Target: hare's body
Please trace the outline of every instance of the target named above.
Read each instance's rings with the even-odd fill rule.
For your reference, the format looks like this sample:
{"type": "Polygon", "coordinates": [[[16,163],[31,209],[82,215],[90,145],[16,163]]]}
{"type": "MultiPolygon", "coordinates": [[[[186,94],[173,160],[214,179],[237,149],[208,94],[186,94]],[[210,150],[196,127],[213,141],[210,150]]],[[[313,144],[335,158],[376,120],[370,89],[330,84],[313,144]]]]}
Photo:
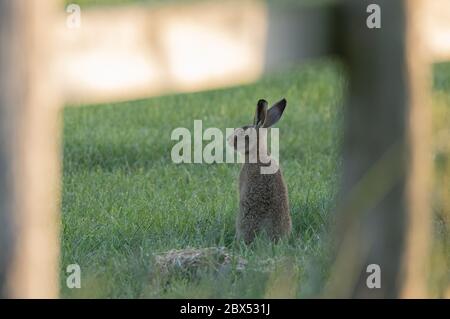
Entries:
{"type": "Polygon", "coordinates": [[[265,235],[274,241],[291,234],[291,219],[289,209],[287,188],[280,169],[276,161],[271,158],[267,151],[267,130],[280,119],[286,106],[286,102],[284,98],[268,110],[266,100],[258,101],[256,112],[253,125],[247,125],[235,130],[228,140],[235,150],[243,155],[245,159],[240,175],[239,184],[239,193],[240,197],[239,206],[240,210],[236,222],[236,230],[237,238],[249,243],[253,241],[256,235],[265,235]]]}
{"type": "Polygon", "coordinates": [[[239,206],[240,210],[236,222],[237,237],[247,243],[253,241],[255,235],[260,234],[265,234],[271,239],[275,241],[288,235],[291,231],[291,220],[289,208],[287,189],[280,169],[274,174],[261,174],[261,163],[244,163],[240,174],[239,187],[240,201],[239,206]]]}

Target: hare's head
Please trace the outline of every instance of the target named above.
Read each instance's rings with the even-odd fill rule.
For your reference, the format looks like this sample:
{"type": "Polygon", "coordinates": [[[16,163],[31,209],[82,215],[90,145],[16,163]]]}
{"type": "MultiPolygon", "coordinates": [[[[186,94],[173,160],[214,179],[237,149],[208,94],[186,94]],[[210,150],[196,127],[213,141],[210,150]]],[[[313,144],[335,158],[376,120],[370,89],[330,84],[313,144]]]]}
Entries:
{"type": "Polygon", "coordinates": [[[267,100],[262,99],[258,101],[253,124],[243,126],[235,130],[228,138],[228,142],[234,149],[236,151],[244,155],[263,154],[261,153],[267,154],[267,129],[279,121],[282,115],[286,106],[286,99],[283,99],[274,104],[269,110],[267,100]]]}

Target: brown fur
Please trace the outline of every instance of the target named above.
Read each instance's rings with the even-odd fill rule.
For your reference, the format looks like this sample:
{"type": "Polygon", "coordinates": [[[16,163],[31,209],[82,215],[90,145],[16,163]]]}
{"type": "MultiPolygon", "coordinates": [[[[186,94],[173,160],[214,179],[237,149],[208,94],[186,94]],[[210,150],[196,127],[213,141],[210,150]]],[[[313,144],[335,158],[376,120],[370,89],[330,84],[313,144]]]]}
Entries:
{"type": "MultiPolygon", "coordinates": [[[[267,235],[271,240],[276,241],[289,235],[292,227],[288,199],[288,192],[280,168],[273,174],[261,174],[261,166],[269,166],[258,159],[256,163],[250,163],[247,156],[240,172],[239,185],[239,191],[240,199],[239,206],[240,210],[237,217],[236,224],[236,234],[238,239],[242,239],[246,243],[251,243],[254,239],[256,235],[267,235]]],[[[280,102],[283,102],[282,108],[278,115],[271,113],[272,119],[265,127],[268,127],[277,122],[284,110],[286,102],[283,100],[274,105],[273,109],[279,107],[280,102]]],[[[265,112],[262,119],[260,119],[262,112],[259,105],[262,100],[258,104],[258,106],[255,117],[255,124],[252,126],[244,126],[243,128],[253,127],[258,129],[263,124],[257,125],[259,123],[264,123],[265,112]]],[[[236,149],[236,141],[229,141],[236,149]]],[[[259,132],[257,129],[258,145],[259,147],[259,132]]],[[[244,154],[248,154],[247,147],[244,154]]],[[[267,112],[267,105],[264,111],[267,112]]]]}
{"type": "Polygon", "coordinates": [[[252,242],[256,234],[266,233],[270,239],[275,241],[290,234],[291,230],[291,219],[289,209],[287,188],[280,169],[274,174],[261,174],[260,169],[261,163],[244,163],[240,173],[239,186],[240,201],[239,206],[240,210],[236,222],[237,237],[247,243],[252,242]]]}

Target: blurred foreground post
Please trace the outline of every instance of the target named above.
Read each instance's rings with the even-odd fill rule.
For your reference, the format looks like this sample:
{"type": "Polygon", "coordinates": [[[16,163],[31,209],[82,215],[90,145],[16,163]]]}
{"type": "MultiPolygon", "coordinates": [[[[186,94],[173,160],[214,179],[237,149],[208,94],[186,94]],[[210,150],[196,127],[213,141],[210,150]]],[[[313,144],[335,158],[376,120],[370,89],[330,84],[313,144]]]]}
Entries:
{"type": "MultiPolygon", "coordinates": [[[[426,45],[428,35],[422,27],[423,18],[430,1],[424,0],[410,0],[405,3],[408,18],[406,39],[407,43],[407,66],[409,74],[408,82],[410,94],[409,99],[409,111],[407,115],[408,127],[409,157],[407,181],[407,203],[408,215],[406,235],[406,246],[403,261],[404,283],[399,296],[409,298],[423,298],[427,297],[429,269],[432,217],[430,200],[432,168],[431,127],[432,118],[431,107],[431,88],[432,79],[430,47],[426,45]]],[[[441,4],[443,9],[447,8],[442,1],[441,4]]]]}
{"type": "Polygon", "coordinates": [[[52,298],[58,296],[58,260],[59,252],[58,227],[59,157],[58,143],[59,133],[57,110],[57,90],[53,87],[50,64],[52,60],[51,39],[51,26],[54,10],[54,1],[28,0],[0,0],[0,164],[0,286],[4,296],[23,298],[52,298]]]}
{"type": "Polygon", "coordinates": [[[11,108],[6,106],[11,104],[13,97],[8,94],[11,86],[17,84],[17,78],[7,78],[14,73],[10,64],[11,57],[17,52],[17,48],[12,45],[6,45],[12,36],[11,32],[12,24],[12,17],[7,14],[8,1],[0,1],[0,105],[0,298],[4,298],[6,294],[6,288],[7,272],[10,265],[12,245],[13,245],[12,230],[12,222],[11,217],[13,206],[11,185],[13,184],[12,167],[13,159],[11,153],[13,143],[9,137],[12,135],[12,127],[10,124],[13,116],[11,108]]]}
{"type": "Polygon", "coordinates": [[[346,126],[344,148],[343,178],[337,220],[338,254],[332,272],[327,293],[334,297],[390,298],[403,297],[426,297],[426,272],[428,237],[430,222],[430,212],[428,203],[430,163],[428,146],[430,119],[427,97],[429,81],[424,49],[420,36],[418,18],[420,1],[399,1],[385,0],[377,2],[381,9],[381,29],[371,29],[366,26],[366,19],[370,14],[366,10],[371,1],[348,1],[342,6],[339,19],[342,24],[340,43],[343,57],[349,68],[350,88],[346,112],[346,126]],[[370,284],[375,282],[369,276],[375,272],[379,265],[381,287],[369,289],[370,284]]]}

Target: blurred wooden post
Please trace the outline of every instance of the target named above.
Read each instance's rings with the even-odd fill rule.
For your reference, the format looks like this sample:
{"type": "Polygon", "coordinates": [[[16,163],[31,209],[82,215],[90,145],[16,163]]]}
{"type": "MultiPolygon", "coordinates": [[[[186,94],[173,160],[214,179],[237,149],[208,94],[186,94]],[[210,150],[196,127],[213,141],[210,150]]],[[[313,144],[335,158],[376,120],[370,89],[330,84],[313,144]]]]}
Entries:
{"type": "Polygon", "coordinates": [[[19,71],[14,68],[12,62],[20,53],[20,44],[16,41],[12,41],[14,38],[14,30],[19,29],[19,24],[17,20],[17,15],[12,14],[16,3],[9,1],[0,1],[0,112],[0,297],[7,297],[7,289],[6,289],[8,274],[10,268],[13,248],[13,222],[12,218],[15,208],[14,194],[13,187],[14,183],[13,174],[14,158],[13,154],[14,144],[11,137],[15,135],[14,123],[16,122],[17,111],[16,113],[12,106],[20,102],[20,94],[13,94],[12,88],[19,86],[20,80],[19,71]]]}
{"type": "Polygon", "coordinates": [[[7,274],[10,264],[13,241],[12,233],[12,222],[11,217],[13,209],[13,205],[11,185],[13,185],[12,167],[13,159],[11,155],[13,141],[9,138],[12,134],[12,128],[11,124],[13,115],[11,108],[6,106],[11,104],[13,97],[9,95],[10,87],[17,84],[17,78],[8,78],[15,74],[10,64],[11,57],[17,54],[18,49],[14,44],[8,45],[7,44],[12,36],[11,31],[13,21],[12,16],[5,14],[7,11],[8,1],[0,1],[0,105],[0,298],[6,297],[6,286],[7,274]]]}
{"type": "Polygon", "coordinates": [[[426,294],[425,290],[428,236],[430,217],[428,202],[429,150],[427,145],[428,137],[429,118],[426,98],[428,85],[427,68],[417,31],[418,1],[410,1],[406,7],[405,1],[384,0],[375,2],[381,7],[381,29],[370,29],[366,26],[367,8],[372,1],[348,1],[342,6],[339,18],[342,27],[339,39],[343,57],[349,68],[350,88],[346,112],[346,129],[345,133],[343,175],[337,219],[338,252],[328,289],[329,296],[375,298],[422,297],[426,294]],[[379,265],[381,272],[381,288],[369,289],[366,282],[368,277],[373,271],[367,272],[367,266],[371,264],[379,265]]]}
{"type": "MultiPolygon", "coordinates": [[[[430,259],[429,250],[431,239],[431,223],[432,219],[430,199],[432,170],[431,125],[431,85],[432,81],[431,66],[431,48],[427,44],[429,34],[421,27],[429,4],[428,0],[410,0],[406,2],[407,24],[406,46],[407,50],[407,66],[409,74],[408,80],[409,92],[409,111],[407,117],[408,124],[409,162],[407,180],[407,200],[408,218],[406,234],[406,246],[403,258],[402,270],[404,274],[404,282],[401,288],[400,296],[407,298],[427,298],[429,263],[430,259]]],[[[445,9],[443,1],[441,2],[442,8],[445,9]]]]}
{"type": "Polygon", "coordinates": [[[0,195],[0,284],[6,296],[22,298],[53,298],[58,296],[58,277],[59,237],[58,232],[59,152],[58,148],[59,132],[57,109],[58,90],[55,89],[50,65],[53,50],[51,49],[52,25],[55,2],[38,0],[0,0],[0,130],[1,134],[0,147],[0,187],[2,191],[0,195]]]}

